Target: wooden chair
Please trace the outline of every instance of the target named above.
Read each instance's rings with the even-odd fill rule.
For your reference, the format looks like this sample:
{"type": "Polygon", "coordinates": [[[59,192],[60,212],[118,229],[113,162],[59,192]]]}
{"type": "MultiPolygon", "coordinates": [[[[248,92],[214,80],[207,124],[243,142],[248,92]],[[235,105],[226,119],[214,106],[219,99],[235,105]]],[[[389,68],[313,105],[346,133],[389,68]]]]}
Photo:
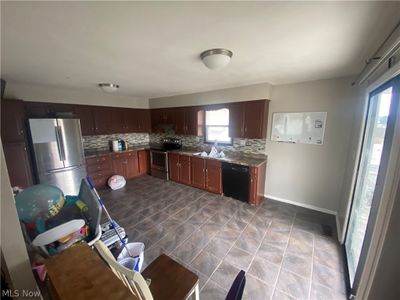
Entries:
{"type": "Polygon", "coordinates": [[[118,278],[128,287],[133,294],[142,300],[153,300],[153,297],[148,286],[146,281],[140,273],[126,268],[121,265],[117,262],[112,254],[106,245],[100,240],[94,244],[96,249],[118,278]]]}
{"type": "Polygon", "coordinates": [[[170,299],[183,300],[189,298],[194,292],[196,300],[199,300],[199,283],[198,276],[166,255],[162,254],[151,263],[142,273],[143,274],[128,269],[119,264],[114,258],[107,246],[101,241],[96,241],[95,246],[100,255],[106,262],[117,276],[138,298],[146,300],[157,299],[155,300],[170,299]],[[150,287],[144,278],[150,279],[150,287]]]}

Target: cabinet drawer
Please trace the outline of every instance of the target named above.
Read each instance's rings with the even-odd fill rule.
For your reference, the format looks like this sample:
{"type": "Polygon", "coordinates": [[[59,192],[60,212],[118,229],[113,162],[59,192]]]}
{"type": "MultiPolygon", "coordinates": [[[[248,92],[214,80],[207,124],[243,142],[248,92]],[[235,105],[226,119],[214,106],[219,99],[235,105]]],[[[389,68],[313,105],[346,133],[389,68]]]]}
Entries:
{"type": "Polygon", "coordinates": [[[96,179],[105,178],[107,179],[112,176],[112,171],[110,170],[106,170],[108,171],[93,172],[89,172],[88,175],[92,180],[96,179]]]}
{"type": "Polygon", "coordinates": [[[86,164],[89,166],[90,165],[95,165],[109,161],[110,161],[110,157],[107,155],[105,156],[99,156],[91,158],[87,158],[86,160],[86,164]]]}
{"type": "Polygon", "coordinates": [[[115,159],[125,159],[130,158],[136,155],[137,153],[137,151],[129,151],[131,152],[120,153],[116,153],[112,155],[112,158],[115,159]]]}
{"type": "Polygon", "coordinates": [[[87,165],[87,169],[88,173],[90,173],[100,171],[111,170],[111,163],[110,161],[106,161],[93,165],[87,165]]]}

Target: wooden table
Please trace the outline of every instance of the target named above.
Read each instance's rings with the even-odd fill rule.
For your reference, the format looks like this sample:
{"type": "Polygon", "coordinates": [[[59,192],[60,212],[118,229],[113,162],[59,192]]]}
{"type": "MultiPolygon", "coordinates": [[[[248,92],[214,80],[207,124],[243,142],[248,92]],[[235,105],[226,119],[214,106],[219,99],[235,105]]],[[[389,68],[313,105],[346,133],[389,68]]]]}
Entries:
{"type": "Polygon", "coordinates": [[[146,279],[151,279],[151,283],[149,287],[154,299],[159,300],[165,299],[166,300],[174,299],[175,300],[185,299],[194,291],[195,287],[198,298],[198,276],[175,261],[166,255],[162,254],[152,262],[142,273],[143,277],[146,279]]]}
{"type": "Polygon", "coordinates": [[[83,243],[72,247],[55,256],[49,258],[44,261],[47,270],[51,285],[51,292],[55,299],[70,300],[86,300],[90,299],[115,300],[126,300],[130,299],[134,300],[138,299],[116,276],[101,258],[85,243],[83,243]]]}

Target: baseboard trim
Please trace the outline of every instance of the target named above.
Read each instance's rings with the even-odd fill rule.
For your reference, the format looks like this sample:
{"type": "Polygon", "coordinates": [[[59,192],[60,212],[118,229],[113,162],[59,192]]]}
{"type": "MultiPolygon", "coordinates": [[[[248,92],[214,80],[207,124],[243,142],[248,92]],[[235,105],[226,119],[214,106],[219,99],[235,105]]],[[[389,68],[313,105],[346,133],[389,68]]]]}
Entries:
{"type": "MultiPolygon", "coordinates": [[[[328,209],[322,208],[312,205],[302,203],[274,196],[266,194],[264,197],[267,198],[277,201],[286,203],[302,207],[317,211],[318,211],[336,216],[337,216],[337,212],[328,209]]],[[[338,223],[337,221],[336,219],[336,223],[338,223]]]]}

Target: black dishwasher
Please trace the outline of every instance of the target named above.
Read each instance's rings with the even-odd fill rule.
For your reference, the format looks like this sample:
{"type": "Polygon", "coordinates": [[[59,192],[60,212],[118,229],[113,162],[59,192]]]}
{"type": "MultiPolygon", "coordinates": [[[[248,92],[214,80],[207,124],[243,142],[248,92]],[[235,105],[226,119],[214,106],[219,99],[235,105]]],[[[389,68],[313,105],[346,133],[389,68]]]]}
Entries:
{"type": "Polygon", "coordinates": [[[222,162],[222,176],[223,192],[225,196],[240,200],[248,203],[249,193],[249,167],[235,164],[228,163],[222,162]]]}

